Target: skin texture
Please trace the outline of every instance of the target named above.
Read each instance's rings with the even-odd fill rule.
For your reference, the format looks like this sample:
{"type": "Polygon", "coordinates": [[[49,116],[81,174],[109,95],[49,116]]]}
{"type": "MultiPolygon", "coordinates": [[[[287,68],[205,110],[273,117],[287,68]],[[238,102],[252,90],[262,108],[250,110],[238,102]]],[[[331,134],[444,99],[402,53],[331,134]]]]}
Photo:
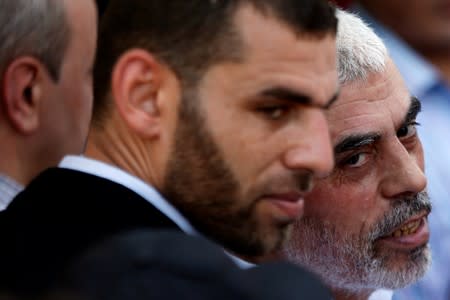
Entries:
{"type": "Polygon", "coordinates": [[[411,218],[428,214],[431,207],[428,197],[424,191],[426,184],[422,146],[416,132],[414,113],[407,119],[408,111],[415,111],[411,106],[412,100],[394,64],[389,59],[385,73],[371,74],[366,82],[358,81],[344,85],[339,99],[327,113],[333,143],[335,147],[336,166],[329,177],[319,180],[311,194],[307,196],[304,217],[295,224],[291,240],[288,244],[283,253],[288,259],[308,267],[319,274],[334,292],[335,299],[366,299],[373,290],[379,288],[398,288],[418,279],[424,274],[429,262],[429,251],[427,247],[428,233],[424,232],[424,242],[414,247],[401,245],[380,238],[391,234],[400,225],[411,218]],[[374,139],[366,139],[345,150],[337,145],[350,136],[364,135],[375,136],[379,136],[374,139]]]}
{"type": "Polygon", "coordinates": [[[79,154],[83,151],[88,132],[93,100],[92,91],[92,69],[95,55],[96,43],[97,14],[95,4],[92,0],[70,1],[63,1],[71,33],[69,43],[65,52],[57,81],[53,80],[45,66],[36,58],[28,56],[19,57],[12,61],[6,69],[3,79],[3,106],[4,122],[0,130],[0,137],[9,146],[2,149],[2,159],[0,159],[0,170],[22,184],[27,184],[33,177],[46,168],[57,165],[65,154],[79,154]]]}
{"type": "Polygon", "coordinates": [[[306,35],[297,35],[274,19],[262,16],[251,7],[244,6],[238,10],[234,22],[243,41],[243,59],[239,62],[222,62],[211,66],[202,77],[197,86],[183,88],[173,72],[147,52],[131,50],[124,54],[116,66],[113,76],[113,93],[117,111],[112,113],[112,119],[102,132],[93,132],[87,154],[115,164],[153,185],[200,231],[234,252],[241,254],[260,254],[269,252],[280,246],[293,222],[302,212],[302,198],[310,189],[313,177],[326,175],[332,168],[333,160],[324,108],[335,98],[337,87],[335,36],[329,34],[319,38],[306,35]],[[278,202],[298,202],[289,214],[278,202]]]}

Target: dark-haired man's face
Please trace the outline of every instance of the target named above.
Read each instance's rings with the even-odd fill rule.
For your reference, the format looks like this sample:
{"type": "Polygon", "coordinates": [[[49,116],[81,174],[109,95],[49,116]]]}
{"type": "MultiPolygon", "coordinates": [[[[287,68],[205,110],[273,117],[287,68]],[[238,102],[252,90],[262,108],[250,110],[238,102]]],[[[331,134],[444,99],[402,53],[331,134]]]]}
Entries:
{"type": "Polygon", "coordinates": [[[234,252],[246,255],[259,255],[267,253],[279,247],[288,235],[291,224],[303,213],[303,198],[311,189],[313,176],[328,174],[333,165],[333,160],[327,124],[323,110],[335,95],[337,87],[335,40],[331,34],[321,37],[297,36],[283,25],[274,20],[261,16],[247,7],[239,12],[236,20],[244,45],[242,62],[228,62],[214,65],[207,70],[196,88],[185,92],[176,132],[174,146],[166,171],[163,193],[192,223],[196,228],[234,252]]]}
{"type": "Polygon", "coordinates": [[[335,154],[336,165],[330,176],[318,181],[311,194],[307,196],[304,216],[295,225],[290,242],[286,245],[285,254],[289,260],[299,263],[318,273],[334,290],[355,293],[381,288],[400,288],[420,278],[427,268],[429,261],[427,216],[430,211],[430,200],[424,191],[426,184],[422,146],[417,134],[415,120],[418,110],[415,100],[411,98],[398,72],[390,61],[385,72],[370,75],[367,81],[359,81],[342,86],[341,98],[327,113],[335,154]]]}

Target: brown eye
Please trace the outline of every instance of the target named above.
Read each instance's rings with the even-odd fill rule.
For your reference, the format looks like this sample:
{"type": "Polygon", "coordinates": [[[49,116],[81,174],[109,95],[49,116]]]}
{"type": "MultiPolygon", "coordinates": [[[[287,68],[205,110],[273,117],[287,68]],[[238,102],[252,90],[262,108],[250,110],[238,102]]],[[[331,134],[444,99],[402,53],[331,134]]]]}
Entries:
{"type": "Polygon", "coordinates": [[[368,158],[368,154],[366,153],[360,153],[353,155],[345,160],[342,164],[351,167],[359,167],[364,164],[367,160],[368,158]]]}
{"type": "Polygon", "coordinates": [[[265,107],[260,109],[261,112],[269,119],[274,120],[278,120],[282,118],[287,112],[288,108],[284,106],[274,106],[272,107],[265,107]]]}
{"type": "Polygon", "coordinates": [[[408,138],[415,135],[417,131],[416,126],[420,124],[417,123],[416,122],[409,124],[400,128],[397,132],[397,136],[400,138],[408,138]]]}

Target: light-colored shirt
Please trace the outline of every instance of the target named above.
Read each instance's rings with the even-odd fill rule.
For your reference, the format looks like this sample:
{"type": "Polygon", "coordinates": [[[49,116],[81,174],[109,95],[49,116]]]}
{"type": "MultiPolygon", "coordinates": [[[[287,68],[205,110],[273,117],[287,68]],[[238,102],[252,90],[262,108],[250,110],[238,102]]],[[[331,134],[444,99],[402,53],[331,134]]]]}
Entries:
{"type": "Polygon", "coordinates": [[[379,289],[375,291],[369,296],[368,300],[388,300],[392,299],[393,291],[391,290],[383,289],[379,289]]]}
{"type": "Polygon", "coordinates": [[[428,182],[428,190],[433,206],[433,210],[429,217],[429,225],[431,234],[430,243],[433,261],[430,269],[419,282],[406,288],[395,291],[393,300],[450,300],[447,289],[450,283],[450,138],[450,87],[442,77],[436,68],[422,57],[391,31],[376,21],[362,7],[352,7],[375,31],[384,41],[391,56],[403,77],[412,95],[416,96],[422,102],[422,111],[417,120],[421,125],[418,130],[424,148],[425,158],[425,170],[428,182]]]}
{"type": "MultiPolygon", "coordinates": [[[[81,156],[76,156],[70,155],[63,158],[59,165],[60,168],[64,168],[79,171],[101,177],[120,184],[135,192],[150,203],[178,226],[184,233],[192,235],[200,235],[183,215],[177,211],[175,207],[165,199],[162,196],[157,190],[142,180],[116,167],[100,161],[81,156]]],[[[245,269],[254,266],[254,265],[244,261],[226,252],[225,252],[238,266],[245,269]]]]}
{"type": "Polygon", "coordinates": [[[0,174],[0,211],[5,209],[16,195],[23,189],[23,186],[18,183],[9,177],[3,174],[0,174]]]}

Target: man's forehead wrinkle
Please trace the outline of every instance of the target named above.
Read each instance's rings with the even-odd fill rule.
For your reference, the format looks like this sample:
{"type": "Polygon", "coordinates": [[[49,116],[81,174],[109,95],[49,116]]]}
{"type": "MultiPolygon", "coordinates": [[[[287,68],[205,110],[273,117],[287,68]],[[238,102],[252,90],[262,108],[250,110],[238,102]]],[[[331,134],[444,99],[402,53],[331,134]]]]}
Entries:
{"type": "Polygon", "coordinates": [[[331,107],[327,113],[327,117],[330,122],[335,121],[343,121],[354,118],[359,117],[369,116],[380,113],[380,110],[378,109],[379,103],[375,101],[371,102],[365,98],[356,99],[349,101],[345,101],[345,99],[340,99],[331,107]],[[378,108],[374,108],[375,105],[378,108]]]}

